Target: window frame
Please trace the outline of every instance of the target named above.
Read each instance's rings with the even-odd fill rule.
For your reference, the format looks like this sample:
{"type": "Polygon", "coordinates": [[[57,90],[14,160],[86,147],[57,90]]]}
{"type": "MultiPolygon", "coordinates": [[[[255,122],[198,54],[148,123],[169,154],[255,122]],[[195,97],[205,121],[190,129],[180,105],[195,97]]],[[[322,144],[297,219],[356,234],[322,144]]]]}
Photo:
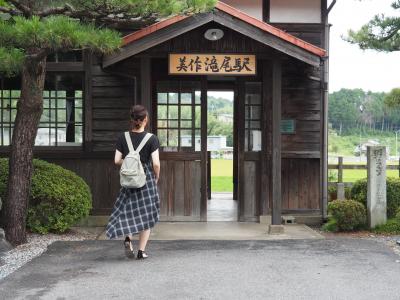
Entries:
{"type": "MultiPolygon", "coordinates": [[[[50,76],[54,78],[59,75],[79,75],[81,78],[82,86],[81,90],[82,95],[79,99],[82,103],[81,109],[82,113],[82,118],[78,126],[82,128],[82,142],[78,144],[74,145],[73,144],[57,145],[59,143],[68,143],[55,141],[55,145],[34,145],[33,150],[37,153],[49,153],[62,151],[72,153],[82,153],[85,147],[85,136],[87,123],[86,116],[87,95],[86,90],[86,73],[84,72],[83,63],[80,62],[81,66],[78,71],[77,69],[65,70],[64,67],[65,63],[52,63],[57,70],[47,71],[46,76],[50,76]]],[[[0,153],[8,153],[11,148],[11,143],[8,145],[3,145],[3,135],[0,136],[0,153]]],[[[3,101],[2,95],[3,91],[10,91],[15,89],[4,89],[4,81],[5,77],[0,77],[0,100],[3,101]]],[[[63,122],[54,121],[56,123],[48,122],[51,126],[42,128],[56,130],[61,127],[56,125],[63,122]]],[[[3,110],[0,104],[0,130],[3,130],[4,126],[3,119],[3,110]]],[[[58,92],[58,89],[48,89],[44,88],[44,91],[58,92]]],[[[43,113],[45,109],[44,106],[45,96],[43,96],[43,113]]],[[[51,100],[57,102],[59,99],[51,97],[51,100]]],[[[68,125],[67,120],[64,121],[66,129],[68,125]]],[[[63,98],[67,100],[67,95],[63,98]]],[[[38,130],[41,128],[39,123],[38,130]]],[[[53,109],[57,111],[57,107],[53,109]]],[[[19,85],[19,92],[20,90],[20,83],[19,85]]],[[[65,111],[68,110],[66,106],[65,111]]],[[[12,138],[11,134],[10,140],[12,138]]],[[[15,127],[13,126],[9,128],[15,127]]]]}
{"type": "Polygon", "coordinates": [[[197,97],[196,92],[200,90],[200,82],[196,81],[177,81],[161,80],[156,83],[155,98],[155,130],[158,137],[160,138],[160,131],[167,131],[167,145],[162,145],[160,140],[160,145],[161,151],[166,152],[182,153],[187,152],[200,152],[200,150],[196,150],[196,132],[201,133],[201,121],[198,128],[196,125],[196,111],[197,107],[201,112],[201,98],[199,95],[199,101],[196,101],[197,97]],[[191,146],[182,146],[182,131],[190,131],[191,139],[191,146]],[[177,146],[169,145],[169,131],[173,130],[177,132],[177,146]],[[190,108],[192,118],[190,119],[186,118],[182,119],[182,108],[186,107],[190,108]],[[169,110],[170,106],[177,107],[177,118],[169,118],[169,110]],[[166,107],[166,118],[159,119],[159,107],[166,107]],[[159,103],[158,95],[162,93],[167,94],[167,98],[165,103],[159,103]],[[182,94],[191,94],[191,102],[182,102],[182,94]],[[172,93],[177,94],[177,102],[170,103],[169,98],[172,93]],[[191,126],[182,126],[182,122],[191,122],[191,126]],[[165,126],[159,127],[159,121],[166,122],[165,126]],[[177,126],[170,126],[169,122],[177,122],[177,126]]]}

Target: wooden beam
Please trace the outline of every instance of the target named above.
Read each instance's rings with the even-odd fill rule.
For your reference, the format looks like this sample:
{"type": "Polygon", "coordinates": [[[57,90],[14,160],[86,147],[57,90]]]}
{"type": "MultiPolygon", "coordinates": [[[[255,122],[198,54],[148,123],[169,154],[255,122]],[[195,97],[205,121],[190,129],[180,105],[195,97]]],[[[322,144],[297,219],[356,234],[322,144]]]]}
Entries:
{"type": "Polygon", "coordinates": [[[201,194],[200,213],[200,217],[201,221],[207,221],[207,202],[208,198],[207,191],[207,77],[202,75],[201,80],[201,194]]]}
{"type": "MultiPolygon", "coordinates": [[[[142,57],[140,60],[140,80],[141,90],[140,88],[141,93],[139,101],[143,106],[145,106],[148,111],[149,115],[152,120],[156,116],[153,116],[152,93],[151,69],[151,58],[147,57],[142,57]]],[[[152,132],[152,122],[150,121],[147,126],[148,127],[148,131],[152,132]]]]}
{"type": "Polygon", "coordinates": [[[263,21],[267,23],[271,22],[270,21],[270,0],[263,0],[263,21]]]}
{"type": "Polygon", "coordinates": [[[93,108],[92,85],[92,70],[93,54],[89,51],[84,51],[83,54],[85,75],[84,80],[85,87],[84,90],[84,148],[85,152],[92,152],[93,122],[93,108]]]}
{"type": "Polygon", "coordinates": [[[328,7],[327,6],[327,0],[322,0],[320,1],[321,9],[321,24],[325,24],[327,19],[328,12],[327,11],[328,7]]]}
{"type": "Polygon", "coordinates": [[[46,65],[46,71],[49,72],[81,72],[85,71],[85,62],[47,62],[46,65]]]}
{"type": "Polygon", "coordinates": [[[272,64],[272,159],[271,163],[272,167],[271,185],[272,191],[272,225],[280,225],[282,221],[281,218],[282,195],[281,180],[281,134],[280,130],[281,116],[282,111],[281,107],[282,83],[282,66],[280,60],[274,60],[272,64]]]}

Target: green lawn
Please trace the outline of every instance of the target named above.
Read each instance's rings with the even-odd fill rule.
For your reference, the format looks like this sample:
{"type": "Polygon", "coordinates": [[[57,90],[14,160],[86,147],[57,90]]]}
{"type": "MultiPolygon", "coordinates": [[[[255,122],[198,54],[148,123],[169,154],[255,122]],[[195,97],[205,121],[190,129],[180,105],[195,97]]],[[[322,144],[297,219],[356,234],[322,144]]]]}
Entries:
{"type": "MultiPolygon", "coordinates": [[[[354,182],[358,180],[359,179],[366,178],[367,176],[367,171],[365,170],[343,170],[343,182],[354,182]]],[[[394,177],[398,178],[399,176],[399,171],[397,170],[387,170],[386,175],[387,173],[387,177],[394,177]]],[[[337,181],[337,171],[333,170],[329,170],[330,178],[331,176],[330,181],[335,182],[337,181]]]]}
{"type": "Polygon", "coordinates": [[[216,159],[212,159],[211,166],[211,186],[212,192],[233,192],[233,160],[216,159]]]}
{"type": "MultiPolygon", "coordinates": [[[[212,192],[233,192],[233,160],[212,159],[211,166],[211,186],[212,192]]],[[[360,179],[367,177],[367,170],[343,170],[343,182],[354,182],[360,179]]],[[[399,177],[399,170],[387,170],[387,177],[399,177]]],[[[330,181],[335,182],[337,181],[337,171],[333,170],[329,170],[330,177],[330,181]]]]}

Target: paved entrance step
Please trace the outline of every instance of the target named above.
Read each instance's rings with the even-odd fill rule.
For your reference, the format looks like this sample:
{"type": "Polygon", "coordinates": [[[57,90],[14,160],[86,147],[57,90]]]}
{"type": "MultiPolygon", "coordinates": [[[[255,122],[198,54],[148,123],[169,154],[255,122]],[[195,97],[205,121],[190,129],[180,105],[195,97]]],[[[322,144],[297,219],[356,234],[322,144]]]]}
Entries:
{"type": "MultiPolygon", "coordinates": [[[[159,222],[153,230],[151,234],[151,240],[273,240],[296,239],[323,239],[323,236],[306,225],[298,224],[294,224],[284,225],[283,233],[279,234],[268,234],[269,226],[265,224],[255,223],[233,222],[159,222]]],[[[96,230],[99,240],[106,240],[104,227],[75,227],[74,230],[91,231],[96,230]]]]}

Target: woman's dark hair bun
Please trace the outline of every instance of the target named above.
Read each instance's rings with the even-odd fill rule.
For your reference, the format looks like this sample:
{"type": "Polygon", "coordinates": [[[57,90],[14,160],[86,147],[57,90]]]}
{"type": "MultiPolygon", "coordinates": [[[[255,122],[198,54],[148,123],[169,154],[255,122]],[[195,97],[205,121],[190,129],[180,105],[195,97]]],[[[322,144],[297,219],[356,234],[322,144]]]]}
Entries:
{"type": "Polygon", "coordinates": [[[147,110],[144,106],[140,105],[136,105],[132,106],[130,114],[131,118],[131,123],[132,121],[133,128],[138,129],[141,127],[144,120],[148,114],[147,110]]]}

